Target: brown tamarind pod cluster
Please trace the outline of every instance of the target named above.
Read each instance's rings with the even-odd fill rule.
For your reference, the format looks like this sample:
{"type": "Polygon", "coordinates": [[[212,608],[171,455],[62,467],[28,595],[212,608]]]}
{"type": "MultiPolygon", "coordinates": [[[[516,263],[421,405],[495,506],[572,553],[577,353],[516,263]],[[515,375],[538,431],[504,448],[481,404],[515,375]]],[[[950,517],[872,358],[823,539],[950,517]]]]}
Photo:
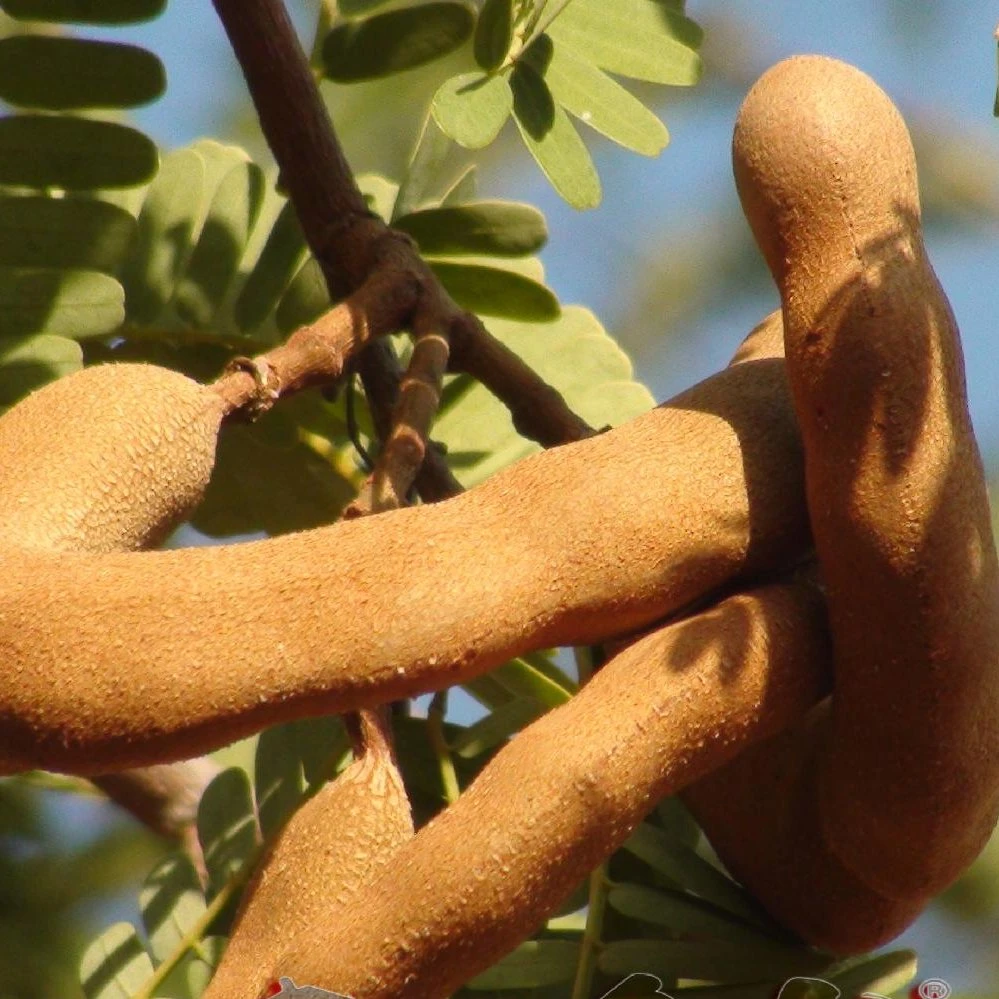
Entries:
{"type": "Polygon", "coordinates": [[[840,951],[870,947],[894,935],[976,856],[994,827],[999,806],[999,582],[983,474],[967,411],[962,357],[955,321],[923,248],[914,156],[905,125],[887,96],[862,72],[826,57],[802,57],[783,62],[766,73],[750,92],[738,117],[733,145],[737,185],[750,224],[781,292],[789,378],[803,439],[809,513],[827,593],[834,658],[834,691],[829,709],[692,790],[687,797],[722,856],[778,916],[808,938],[840,951]]]}
{"type": "Polygon", "coordinates": [[[282,720],[357,709],[459,682],[531,649],[598,641],[643,627],[739,577],[794,561],[809,544],[798,437],[781,360],[772,356],[728,369],[629,424],[591,439],[528,458],[456,499],[259,542],[187,550],[122,552],[153,523],[166,524],[200,487],[220,414],[210,392],[169,374],[154,392],[145,368],[119,366],[137,381],[126,407],[124,387],[92,400],[101,375],[74,376],[28,399],[0,418],[0,464],[23,480],[0,492],[6,570],[0,578],[0,647],[9,668],[0,691],[6,722],[0,734],[0,772],[40,766],[85,774],[193,756],[282,720]],[[79,525],[75,552],[52,551],[46,517],[64,524],[70,511],[79,525]],[[54,412],[87,414],[53,473],[47,466],[64,429],[54,412]],[[47,514],[21,538],[18,513],[29,499],[47,514]],[[73,483],[99,498],[77,515],[73,483]],[[160,513],[135,515],[145,503],[160,513]]]}

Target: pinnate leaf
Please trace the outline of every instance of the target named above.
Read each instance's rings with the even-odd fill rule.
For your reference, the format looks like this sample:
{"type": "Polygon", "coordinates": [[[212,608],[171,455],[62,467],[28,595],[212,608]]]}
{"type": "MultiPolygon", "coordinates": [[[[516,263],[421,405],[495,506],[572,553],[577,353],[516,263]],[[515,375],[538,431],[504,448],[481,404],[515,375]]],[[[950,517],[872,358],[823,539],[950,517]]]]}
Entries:
{"type": "Polygon", "coordinates": [[[433,116],[440,129],[465,148],[481,149],[493,142],[512,112],[514,100],[508,73],[489,75],[470,73],[449,78],[436,92],[432,105],[433,116]]]}

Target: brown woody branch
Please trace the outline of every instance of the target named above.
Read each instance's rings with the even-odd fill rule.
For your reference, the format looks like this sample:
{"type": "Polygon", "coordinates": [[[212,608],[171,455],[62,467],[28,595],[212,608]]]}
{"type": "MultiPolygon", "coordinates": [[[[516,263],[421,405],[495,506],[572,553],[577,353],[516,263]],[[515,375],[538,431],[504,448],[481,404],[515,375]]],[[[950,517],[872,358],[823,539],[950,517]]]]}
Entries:
{"type": "MultiPolygon", "coordinates": [[[[461,327],[459,337],[463,369],[475,375],[510,408],[519,431],[545,445],[576,440],[593,432],[568,407],[557,392],[452,301],[409,240],[394,232],[368,210],[349,168],[305,56],[281,0],[213,0],[245,77],[264,132],[302,225],[308,243],[323,272],[333,298],[345,288],[349,292],[359,288],[378,271],[385,271],[402,281],[415,279],[439,314],[435,324],[440,328],[461,327]]],[[[402,321],[384,329],[369,321],[369,334],[371,338],[408,326],[402,321]]],[[[369,368],[384,366],[377,355],[366,363],[369,368]]],[[[392,374],[385,368],[379,376],[391,380],[392,374]]]]}

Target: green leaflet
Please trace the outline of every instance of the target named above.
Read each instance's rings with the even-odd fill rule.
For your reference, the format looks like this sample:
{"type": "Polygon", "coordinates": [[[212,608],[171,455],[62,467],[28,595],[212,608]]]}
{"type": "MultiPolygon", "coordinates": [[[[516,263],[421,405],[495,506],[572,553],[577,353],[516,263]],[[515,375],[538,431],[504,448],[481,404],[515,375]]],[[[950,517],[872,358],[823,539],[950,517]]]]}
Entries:
{"type": "Polygon", "coordinates": [[[560,314],[560,305],[552,292],[543,285],[512,271],[475,263],[460,263],[449,260],[432,259],[428,262],[450,295],[465,309],[476,313],[535,322],[554,319],[560,314]]]}
{"type": "Polygon", "coordinates": [[[135,220],[127,211],[102,200],[37,197],[0,197],[0,267],[79,268],[114,273],[120,265],[135,228],[135,220]]]}
{"type": "Polygon", "coordinates": [[[48,115],[16,115],[0,119],[0,184],[35,188],[58,187],[73,190],[126,187],[143,183],[154,175],[158,162],[158,153],[153,143],[142,133],[120,124],[79,118],[48,115]]]}
{"type": "Polygon", "coordinates": [[[100,107],[129,108],[148,103],[161,95],[166,87],[165,70],[157,57],[144,49],[130,45],[69,37],[24,34],[0,40],[0,98],[12,104],[27,107],[60,110],[100,107]]]}
{"type": "Polygon", "coordinates": [[[43,334],[14,340],[5,337],[0,343],[0,408],[8,407],[33,390],[56,378],[80,369],[82,365],[82,351],[78,343],[64,337],[43,334]]]}
{"type": "Polygon", "coordinates": [[[453,77],[444,82],[433,97],[432,110],[435,121],[444,132],[465,148],[481,149],[493,142],[513,110],[514,99],[508,74],[483,75],[476,72],[453,77]]]}
{"type": "Polygon", "coordinates": [[[464,254],[482,254],[494,256],[522,256],[538,252],[547,242],[547,229],[544,217],[538,210],[529,205],[505,201],[487,201],[451,207],[431,208],[409,214],[396,219],[394,226],[414,237],[422,253],[433,255],[464,254]]]}
{"type": "Polygon", "coordinates": [[[701,61],[697,51],[704,34],[697,25],[671,6],[655,0],[616,0],[612,5],[600,0],[572,0],[547,31],[557,46],[560,42],[572,49],[581,57],[610,72],[654,83],[679,86],[692,85],[700,79],[701,61]]]}
{"type": "Polygon", "coordinates": [[[601,972],[610,976],[623,978],[638,968],[647,973],[667,979],[685,978],[720,983],[733,983],[766,981],[781,982],[796,976],[817,975],[830,965],[830,956],[800,948],[761,945],[749,946],[718,940],[705,941],[647,940],[621,940],[606,944],[601,950],[597,962],[601,972]]]}
{"type": "MultiPolygon", "coordinates": [[[[589,310],[568,305],[554,321],[538,324],[489,319],[486,327],[564,395],[568,404],[595,428],[619,423],[651,408],[655,402],[646,388],[633,380],[630,361],[589,310]]],[[[508,411],[482,386],[474,384],[463,393],[460,403],[444,407],[435,423],[434,436],[447,446],[449,459],[463,485],[470,486],[538,448],[515,433],[508,411]]]]}
{"type": "Polygon", "coordinates": [[[148,876],[139,894],[140,905],[147,938],[154,960],[158,963],[168,959],[183,944],[185,935],[205,916],[206,906],[197,873],[186,855],[179,853],[168,857],[158,864],[148,876]]]}
{"type": "Polygon", "coordinates": [[[833,970],[828,977],[831,982],[840,989],[845,997],[868,991],[887,995],[906,987],[917,974],[917,954],[910,950],[901,950],[869,957],[863,957],[847,961],[833,970]]]}
{"type": "Polygon", "coordinates": [[[245,161],[228,171],[220,183],[206,215],[197,243],[175,290],[174,301],[178,314],[193,326],[206,327],[210,325],[236,273],[262,202],[264,190],[263,172],[256,165],[245,161]]]}
{"type": "Polygon", "coordinates": [[[507,57],[513,40],[514,28],[514,19],[513,0],[486,0],[477,21],[474,39],[474,55],[477,63],[483,70],[490,71],[497,69],[507,57]]]}
{"type": "Polygon", "coordinates": [[[670,140],[667,129],[651,110],[627,90],[590,62],[565,45],[555,45],[548,36],[542,36],[525,52],[524,57],[544,79],[557,103],[585,124],[621,145],[643,155],[657,156],[670,140]]]}
{"type": "Polygon", "coordinates": [[[436,2],[413,7],[399,8],[361,20],[338,25],[329,32],[322,46],[322,58],[325,76],[339,82],[353,82],[386,76],[423,65],[455,50],[471,36],[475,22],[474,10],[463,2],[436,2]]]}
{"type": "Polygon", "coordinates": [[[65,270],[0,267],[0,329],[5,337],[15,337],[42,333],[79,340],[114,333],[124,320],[124,296],[122,286],[110,276],[93,271],[72,269],[65,270]]]}
{"type": "Polygon", "coordinates": [[[27,20],[115,25],[140,22],[156,17],[165,9],[166,0],[80,0],[0,0],[0,9],[12,17],[27,20]]]}
{"type": "Polygon", "coordinates": [[[239,767],[231,767],[221,772],[207,787],[199,805],[197,827],[208,875],[208,898],[213,898],[255,853],[257,844],[257,829],[250,780],[245,770],[239,767]]]}
{"type": "Polygon", "coordinates": [[[86,948],[80,963],[80,978],[87,999],[129,999],[142,988],[154,972],[152,961],[130,923],[118,923],[109,928],[86,948]]]}
{"type": "Polygon", "coordinates": [[[205,185],[205,162],[194,149],[181,149],[170,153],[165,157],[140,209],[134,241],[129,250],[122,276],[130,321],[141,323],[152,322],[172,297],[178,278],[190,252],[190,243],[199,220],[205,185]]]}
{"type": "Polygon", "coordinates": [[[544,939],[526,941],[492,967],[469,982],[465,987],[476,992],[499,989],[521,989],[547,987],[570,981],[574,978],[580,948],[578,943],[571,941],[544,939]]]}
{"type": "Polygon", "coordinates": [[[600,181],[589,153],[565,112],[555,101],[544,79],[526,62],[517,62],[510,79],[514,101],[514,117],[524,142],[547,178],[562,198],[574,207],[581,209],[594,208],[599,204],[602,196],[600,181]]]}

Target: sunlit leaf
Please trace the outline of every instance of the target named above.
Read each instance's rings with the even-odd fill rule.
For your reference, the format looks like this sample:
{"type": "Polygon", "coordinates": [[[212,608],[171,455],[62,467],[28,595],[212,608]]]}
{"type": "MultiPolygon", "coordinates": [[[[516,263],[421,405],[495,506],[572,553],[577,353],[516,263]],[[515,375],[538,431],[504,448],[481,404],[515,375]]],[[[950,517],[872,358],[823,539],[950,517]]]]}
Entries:
{"type": "Polygon", "coordinates": [[[653,112],[627,90],[591,63],[563,45],[553,45],[546,35],[533,44],[524,57],[544,78],[556,102],[585,124],[623,146],[641,154],[651,156],[659,154],[668,142],[669,136],[666,128],[653,112]]]}
{"type": "Polygon", "coordinates": [[[0,328],[6,337],[40,333],[69,337],[77,340],[109,335],[119,328],[124,319],[124,294],[121,285],[112,277],[95,271],[81,270],[0,268],[0,328]]]}
{"type": "Polygon", "coordinates": [[[82,350],[77,342],[64,337],[43,334],[10,341],[6,336],[0,343],[0,408],[7,408],[29,392],[61,376],[80,369],[82,365],[82,350]]]}
{"type": "Polygon", "coordinates": [[[693,85],[701,76],[701,61],[697,51],[704,33],[695,23],[669,5],[656,0],[616,0],[612,5],[600,0],[573,0],[548,31],[556,44],[563,43],[603,69],[625,76],[666,85],[693,85]]]}
{"type": "Polygon", "coordinates": [[[435,119],[441,129],[463,147],[471,149],[483,148],[493,142],[512,112],[514,102],[508,73],[489,75],[471,73],[452,77],[443,83],[433,98],[432,111],[435,119]]]}
{"type": "Polygon", "coordinates": [[[870,957],[854,959],[837,968],[828,976],[830,981],[841,990],[844,996],[852,996],[856,994],[869,992],[889,995],[905,987],[916,975],[918,962],[916,953],[910,950],[901,950],[870,957]]]}
{"type": "Polygon", "coordinates": [[[579,956],[580,946],[577,942],[545,939],[525,942],[489,969],[473,979],[465,987],[471,990],[480,991],[500,989],[519,989],[548,987],[569,981],[574,977],[579,956]]]}
{"type": "Polygon", "coordinates": [[[238,165],[228,172],[219,185],[200,231],[197,243],[176,288],[174,299],[179,316],[196,326],[209,326],[235,276],[263,198],[264,177],[259,167],[249,162],[238,165]]]}
{"type": "Polygon", "coordinates": [[[124,44],[59,36],[20,34],[0,40],[0,98],[12,104],[28,107],[61,110],[97,107],[129,108],[148,103],[161,95],[166,87],[165,71],[158,58],[143,48],[124,44]]]}
{"type": "Polygon", "coordinates": [[[208,875],[208,897],[214,896],[254,853],[257,843],[257,832],[250,781],[245,769],[232,767],[221,772],[209,785],[203,794],[198,811],[197,826],[208,875]]]}
{"type": "Polygon", "coordinates": [[[122,276],[130,319],[136,322],[152,322],[172,297],[180,274],[190,254],[195,228],[200,224],[206,172],[204,158],[193,149],[180,149],[166,155],[139,212],[135,236],[122,276]]]}
{"type": "Polygon", "coordinates": [[[510,271],[476,264],[460,263],[435,259],[430,261],[432,268],[450,295],[464,308],[470,311],[487,315],[535,321],[553,319],[559,315],[559,303],[554,294],[544,286],[528,278],[510,271]]]}
{"type": "Polygon", "coordinates": [[[564,110],[556,104],[544,79],[527,63],[517,62],[510,79],[514,100],[514,117],[526,145],[545,175],[562,198],[575,208],[584,209],[596,207],[601,199],[600,181],[589,153],[564,110]]]}
{"type": "Polygon", "coordinates": [[[499,67],[507,56],[513,39],[514,19],[513,0],[486,0],[477,20],[474,41],[474,53],[476,61],[484,70],[491,71],[499,67]]]}
{"type": "Polygon", "coordinates": [[[331,302],[326,283],[320,266],[314,257],[309,256],[305,261],[288,286],[278,305],[275,316],[278,329],[287,333],[315,319],[331,306],[331,302]]]}
{"type": "Polygon", "coordinates": [[[139,894],[143,922],[153,956],[159,962],[171,956],[179,947],[192,928],[205,914],[206,906],[196,871],[188,858],[183,855],[173,855],[162,861],[149,875],[139,894]]]}
{"type": "Polygon", "coordinates": [[[492,201],[466,204],[455,207],[427,209],[398,218],[394,225],[414,238],[422,252],[429,254],[480,254],[502,256],[520,256],[538,252],[547,240],[547,230],[543,214],[531,206],[514,202],[492,201]]]}
{"type": "Polygon", "coordinates": [[[400,187],[390,216],[393,221],[418,209],[439,182],[442,168],[452,148],[451,140],[434,121],[432,115],[427,115],[400,187]]]}
{"type": "MultiPolygon", "coordinates": [[[[571,306],[563,308],[560,318],[540,325],[489,318],[487,328],[565,396],[567,403],[594,427],[617,424],[651,408],[655,403],[647,388],[634,380],[630,361],[589,310],[571,306]]],[[[450,458],[468,454],[478,455],[475,461],[456,467],[456,474],[467,487],[538,448],[516,434],[507,409],[479,384],[469,387],[455,403],[444,408],[435,423],[434,436],[446,444],[450,458]]]]}
{"type": "Polygon", "coordinates": [[[413,7],[399,8],[361,20],[339,24],[330,31],[322,46],[322,58],[325,75],[330,79],[341,82],[352,82],[385,76],[419,66],[448,54],[461,45],[471,36],[475,22],[474,10],[465,3],[449,2],[436,2],[413,7]]]}
{"type": "Polygon", "coordinates": [[[92,269],[112,273],[120,267],[135,227],[135,219],[127,212],[102,200],[37,197],[0,197],[0,266],[92,269]]]}
{"type": "Polygon", "coordinates": [[[297,753],[294,731],[288,725],[276,725],[262,732],[258,740],[255,759],[254,777],[255,793],[261,830],[265,839],[272,837],[284,824],[302,798],[305,786],[301,763],[297,753]]]}
{"type": "Polygon", "coordinates": [[[150,19],[160,14],[166,6],[166,0],[96,0],[0,0],[0,9],[12,17],[27,20],[100,24],[121,24],[134,23],[150,19]]]}
{"type": "Polygon", "coordinates": [[[134,186],[150,179],[157,169],[158,155],[155,145],[141,132],[120,124],[66,116],[24,114],[0,118],[0,183],[31,187],[58,187],[75,190],[134,186]]]}
{"type": "Polygon", "coordinates": [[[113,925],[87,947],[80,961],[80,979],[87,999],[131,999],[145,984],[154,972],[152,961],[132,926],[126,923],[118,923],[113,925]]]}

